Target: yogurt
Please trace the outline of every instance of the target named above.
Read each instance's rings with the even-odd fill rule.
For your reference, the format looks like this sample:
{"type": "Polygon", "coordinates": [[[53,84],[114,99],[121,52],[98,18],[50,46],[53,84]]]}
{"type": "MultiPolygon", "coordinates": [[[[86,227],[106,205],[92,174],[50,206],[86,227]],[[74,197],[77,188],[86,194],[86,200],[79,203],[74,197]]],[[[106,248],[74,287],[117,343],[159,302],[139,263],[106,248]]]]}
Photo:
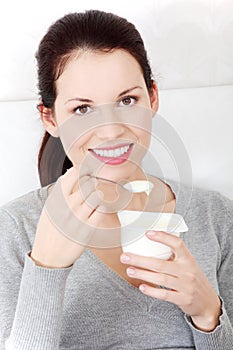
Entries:
{"type": "Polygon", "coordinates": [[[135,181],[128,182],[122,186],[124,187],[124,188],[134,193],[145,192],[146,192],[147,195],[149,195],[154,186],[152,182],[143,180],[137,180],[135,181]]]}
{"type": "MultiPolygon", "coordinates": [[[[121,224],[121,243],[123,252],[127,252],[139,255],[158,258],[166,260],[169,259],[172,254],[171,248],[161,243],[156,242],[146,237],[145,233],[149,230],[164,231],[179,237],[181,232],[187,232],[188,228],[182,216],[178,214],[174,213],[146,212],[137,211],[123,210],[118,212],[118,217],[121,224]]],[[[148,196],[153,187],[149,181],[135,181],[126,184],[132,192],[146,192],[148,196]]]]}

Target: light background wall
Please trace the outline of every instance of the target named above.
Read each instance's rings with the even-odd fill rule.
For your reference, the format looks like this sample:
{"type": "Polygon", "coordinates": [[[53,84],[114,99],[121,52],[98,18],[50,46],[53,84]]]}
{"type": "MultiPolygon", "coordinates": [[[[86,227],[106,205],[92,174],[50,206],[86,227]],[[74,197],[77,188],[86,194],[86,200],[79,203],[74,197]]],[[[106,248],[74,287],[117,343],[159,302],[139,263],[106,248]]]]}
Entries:
{"type": "MultiPolygon", "coordinates": [[[[76,1],[59,2],[42,0],[37,2],[24,0],[16,1],[0,2],[0,36],[1,44],[0,67],[0,116],[1,120],[0,135],[0,178],[1,182],[0,197],[0,205],[40,186],[37,168],[37,156],[43,132],[42,126],[36,107],[38,101],[36,75],[36,62],[34,56],[40,40],[45,33],[50,24],[65,14],[75,11],[79,12],[93,8],[116,13],[134,23],[143,37],[159,89],[160,106],[158,112],[172,127],[179,136],[187,152],[192,166],[193,184],[200,187],[216,190],[233,199],[233,97],[233,2],[229,0],[184,0],[106,1],[76,1]]],[[[165,155],[159,144],[154,143],[151,149],[156,159],[160,159],[165,176],[177,178],[169,164],[169,154],[165,155]]]]}

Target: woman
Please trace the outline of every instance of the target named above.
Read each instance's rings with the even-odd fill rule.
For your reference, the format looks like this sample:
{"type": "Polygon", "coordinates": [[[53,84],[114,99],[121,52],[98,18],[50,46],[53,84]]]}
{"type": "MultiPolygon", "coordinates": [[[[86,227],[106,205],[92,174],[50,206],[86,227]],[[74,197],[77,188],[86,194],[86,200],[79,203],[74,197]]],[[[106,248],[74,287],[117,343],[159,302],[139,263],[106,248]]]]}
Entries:
{"type": "Polygon", "coordinates": [[[233,297],[231,291],[233,284],[232,267],[233,202],[216,192],[194,189],[189,209],[185,217],[190,232],[179,238],[165,232],[151,231],[146,234],[151,240],[165,244],[172,249],[173,255],[168,261],[131,254],[123,254],[121,246],[114,243],[112,232],[119,234],[120,225],[117,214],[118,209],[164,212],[182,212],[187,200],[187,189],[184,185],[178,198],[175,183],[167,184],[160,179],[145,173],[140,165],[150,142],[151,122],[158,109],[158,93],[151,71],[142,39],[133,25],[121,17],[100,11],[91,10],[84,13],[68,14],[53,24],[41,41],[37,54],[41,120],[46,131],[39,154],[39,169],[42,188],[31,192],[1,207],[1,307],[0,318],[1,345],[3,349],[194,349],[202,350],[211,349],[231,350],[233,342],[233,297]],[[144,180],[149,179],[154,185],[149,197],[144,193],[133,193],[129,197],[119,184],[123,181],[144,180]],[[70,224],[67,215],[74,213],[76,241],[66,233],[70,224]],[[104,241],[110,239],[103,248],[92,237],[107,228],[104,241]],[[57,213],[65,221],[62,228],[57,226],[52,215],[57,213]],[[65,202],[61,205],[62,196],[58,197],[61,189],[65,202]]]}

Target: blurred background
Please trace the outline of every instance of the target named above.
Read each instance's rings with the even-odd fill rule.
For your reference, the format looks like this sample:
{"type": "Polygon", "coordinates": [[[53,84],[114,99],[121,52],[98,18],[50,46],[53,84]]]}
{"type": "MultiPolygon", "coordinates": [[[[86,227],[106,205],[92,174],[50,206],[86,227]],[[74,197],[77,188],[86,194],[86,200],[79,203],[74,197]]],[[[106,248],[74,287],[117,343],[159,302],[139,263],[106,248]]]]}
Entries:
{"type": "MultiPolygon", "coordinates": [[[[91,0],[58,2],[41,0],[37,2],[22,0],[4,2],[0,3],[0,36],[1,44],[0,67],[0,116],[1,120],[0,133],[0,205],[20,196],[41,186],[37,168],[37,158],[43,133],[43,127],[36,107],[39,97],[37,93],[37,79],[35,53],[41,39],[51,24],[64,15],[71,12],[80,12],[90,9],[98,9],[117,14],[133,22],[143,38],[159,90],[160,107],[158,113],[167,123],[182,143],[189,158],[192,171],[192,181],[194,186],[218,191],[233,200],[233,22],[233,2],[229,0],[151,0],[139,1],[133,0],[101,1],[91,0]]],[[[172,150],[155,140],[150,150],[161,166],[165,177],[178,179],[177,166],[171,166],[172,150]]]]}

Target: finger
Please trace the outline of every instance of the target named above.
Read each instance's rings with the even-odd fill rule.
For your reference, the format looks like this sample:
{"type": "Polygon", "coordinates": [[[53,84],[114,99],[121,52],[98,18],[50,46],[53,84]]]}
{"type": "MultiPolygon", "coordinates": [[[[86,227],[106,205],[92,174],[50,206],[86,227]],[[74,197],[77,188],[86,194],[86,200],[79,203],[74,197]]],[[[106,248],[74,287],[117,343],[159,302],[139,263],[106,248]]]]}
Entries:
{"type": "Polygon", "coordinates": [[[87,181],[91,179],[90,178],[88,175],[85,175],[80,178],[77,177],[77,178],[74,183],[74,187],[73,185],[71,196],[73,193],[77,193],[82,185],[83,184],[87,181]]]}
{"type": "Polygon", "coordinates": [[[139,290],[145,294],[154,298],[155,298],[173,303],[179,306],[183,305],[185,301],[185,296],[183,293],[175,291],[176,290],[167,290],[167,289],[151,287],[151,286],[145,284],[141,284],[139,287],[139,290]]]}
{"type": "Polygon", "coordinates": [[[173,234],[162,231],[155,231],[151,230],[146,233],[147,237],[152,240],[166,245],[172,249],[172,250],[175,254],[176,258],[186,258],[190,255],[188,249],[185,244],[181,238],[174,235],[173,234]]]}
{"type": "Polygon", "coordinates": [[[118,196],[112,200],[110,201],[104,198],[103,199],[101,204],[99,208],[98,206],[98,210],[99,212],[108,213],[116,213],[119,211],[124,210],[124,208],[126,208],[129,203],[131,199],[132,194],[125,190],[122,191],[120,190],[116,192],[118,192],[118,196]]]}
{"type": "Polygon", "coordinates": [[[91,178],[88,176],[84,176],[80,179],[78,187],[69,197],[69,201],[77,202],[76,203],[77,205],[81,205],[95,189],[95,185],[91,178]]]}
{"type": "Polygon", "coordinates": [[[94,191],[96,190],[92,191],[86,199],[82,204],[75,202],[71,205],[71,209],[75,212],[77,216],[82,222],[86,222],[91,215],[96,209],[100,204],[101,199],[99,194],[98,191],[94,191]]]}
{"type": "Polygon", "coordinates": [[[92,181],[92,178],[87,174],[83,175],[82,176],[78,178],[78,182],[79,186],[80,187],[88,181],[92,181]]]}
{"type": "Polygon", "coordinates": [[[94,211],[98,211],[98,213],[102,214],[100,218],[105,219],[107,218],[102,216],[102,215],[108,213],[112,211],[112,206],[114,206],[115,205],[110,203],[110,204],[105,202],[103,199],[103,194],[100,190],[96,190],[95,184],[92,181],[92,179],[89,179],[78,191],[74,193],[69,196],[69,204],[70,208],[76,212],[83,211],[84,213],[85,218],[89,217],[93,212],[94,211]]]}
{"type": "Polygon", "coordinates": [[[65,198],[73,192],[73,189],[78,180],[78,170],[77,166],[74,166],[67,170],[68,171],[59,178],[62,191],[65,198]]]}
{"type": "Polygon", "coordinates": [[[98,207],[97,205],[97,207],[94,211],[93,209],[92,213],[89,215],[87,223],[94,227],[95,227],[95,228],[100,230],[101,224],[99,227],[99,225],[102,221],[103,223],[106,216],[103,217],[104,214],[100,213],[97,211],[98,207]]]}
{"type": "MultiPolygon", "coordinates": [[[[84,201],[89,202],[90,206],[93,207],[92,203],[90,201],[89,195],[94,189],[98,190],[100,186],[99,185],[99,180],[92,176],[84,174],[80,179],[76,187],[76,191],[69,196],[73,201],[77,201],[77,205],[81,205],[84,201]],[[82,195],[82,199],[80,202],[80,193],[82,195]],[[78,197],[75,196],[78,194],[78,197]]],[[[118,193],[118,197],[111,201],[105,201],[102,196],[99,196],[101,200],[99,203],[98,212],[103,213],[115,213],[127,206],[132,196],[130,192],[116,184],[116,188],[118,193]]],[[[101,181],[106,187],[107,192],[109,184],[106,185],[102,179],[101,181]]]]}
{"type": "Polygon", "coordinates": [[[147,257],[134,254],[130,253],[126,253],[126,254],[121,255],[121,262],[130,265],[128,264],[138,267],[156,272],[163,273],[178,277],[179,275],[179,268],[178,263],[174,261],[170,261],[159,259],[152,257],[147,257]],[[130,260],[122,260],[123,256],[126,256],[130,258],[130,260]]]}
{"type": "Polygon", "coordinates": [[[82,207],[90,208],[90,215],[89,213],[88,218],[93,214],[93,212],[97,210],[100,205],[100,204],[102,201],[102,192],[98,191],[94,191],[87,199],[83,204],[82,207]]]}
{"type": "Polygon", "coordinates": [[[153,272],[146,270],[138,269],[131,267],[126,269],[127,273],[130,277],[131,277],[145,281],[153,284],[162,286],[173,290],[180,291],[181,286],[178,278],[170,275],[159,273],[153,272]]]}
{"type": "Polygon", "coordinates": [[[82,180],[84,177],[84,180],[90,177],[90,171],[87,166],[84,166],[80,169],[79,165],[75,165],[73,166],[67,170],[68,171],[59,178],[61,178],[62,190],[65,197],[74,192],[77,191],[79,184],[82,180]]]}

